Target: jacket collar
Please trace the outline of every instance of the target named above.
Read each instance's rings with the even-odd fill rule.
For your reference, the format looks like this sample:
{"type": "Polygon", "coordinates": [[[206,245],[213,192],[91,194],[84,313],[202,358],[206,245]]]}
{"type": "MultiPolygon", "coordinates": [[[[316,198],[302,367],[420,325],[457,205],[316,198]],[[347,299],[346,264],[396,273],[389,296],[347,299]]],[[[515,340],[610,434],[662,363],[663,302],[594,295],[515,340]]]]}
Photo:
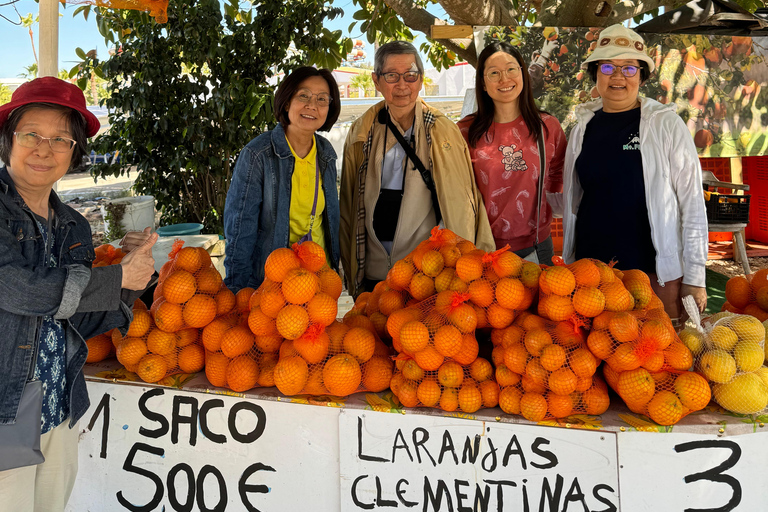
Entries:
{"type": "MultiPolygon", "coordinates": [[[[8,196],[21,208],[25,207],[24,201],[16,189],[13,181],[7,169],[7,166],[3,166],[0,170],[0,190],[3,194],[8,196]]],[[[75,219],[71,214],[68,208],[61,202],[56,193],[52,190],[50,195],[49,202],[60,223],[76,223],[75,219]]]]}
{"type": "MultiPolygon", "coordinates": [[[[270,132],[273,149],[276,155],[282,159],[292,158],[292,153],[287,141],[284,129],[281,123],[278,123],[270,132]]],[[[331,156],[322,143],[323,138],[315,134],[315,143],[317,147],[317,157],[326,165],[331,156]]],[[[335,158],[335,153],[333,155],[335,158]]]]}
{"type": "MultiPolygon", "coordinates": [[[[378,112],[386,107],[386,102],[383,100],[368,109],[352,126],[350,135],[347,138],[353,143],[364,143],[367,141],[372,125],[377,122],[378,112]]],[[[422,114],[424,117],[425,128],[429,131],[437,118],[443,116],[442,112],[429,106],[422,98],[418,98],[422,105],[422,114]]]]}
{"type": "MultiPolygon", "coordinates": [[[[658,113],[666,111],[670,111],[675,112],[675,105],[665,105],[655,100],[643,96],[639,96],[641,112],[641,118],[647,120],[654,116],[658,113]]],[[[576,116],[579,121],[587,121],[593,117],[594,113],[601,109],[603,105],[601,97],[596,100],[579,105],[576,110],[576,116]]]]}

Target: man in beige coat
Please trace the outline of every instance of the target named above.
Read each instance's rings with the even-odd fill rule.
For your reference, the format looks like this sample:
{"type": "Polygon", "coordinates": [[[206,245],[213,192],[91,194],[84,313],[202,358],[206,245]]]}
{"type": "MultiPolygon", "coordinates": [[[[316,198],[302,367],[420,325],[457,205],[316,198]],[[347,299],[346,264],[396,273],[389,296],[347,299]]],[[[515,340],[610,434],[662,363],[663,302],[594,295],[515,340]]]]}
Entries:
{"type": "Polygon", "coordinates": [[[376,52],[373,77],[374,84],[385,100],[371,108],[351,126],[345,143],[340,194],[340,237],[341,259],[349,292],[355,297],[383,280],[393,263],[405,257],[423,240],[428,238],[433,227],[440,224],[489,252],[496,248],[481,195],[476,186],[468,149],[458,127],[440,112],[418,98],[423,82],[423,65],[417,51],[410,43],[395,41],[381,46],[376,52]],[[393,129],[398,131],[434,182],[432,191],[409,153],[398,140],[393,129]],[[433,203],[433,197],[437,199],[438,209],[433,203]]]}

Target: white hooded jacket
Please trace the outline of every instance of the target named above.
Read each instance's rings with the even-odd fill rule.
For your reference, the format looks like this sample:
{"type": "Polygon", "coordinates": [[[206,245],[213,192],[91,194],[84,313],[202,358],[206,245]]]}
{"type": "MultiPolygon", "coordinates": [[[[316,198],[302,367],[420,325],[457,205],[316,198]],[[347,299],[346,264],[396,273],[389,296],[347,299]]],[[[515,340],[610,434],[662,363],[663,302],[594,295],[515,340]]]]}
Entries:
{"type": "MultiPolygon", "coordinates": [[[[639,133],[645,190],[652,240],[656,253],[656,274],[660,284],[683,277],[683,284],[705,287],[705,266],[707,258],[708,227],[702,188],[702,171],[691,134],[673,106],[667,106],[651,99],[640,97],[641,117],[639,133]]],[[[578,209],[583,193],[574,166],[581,151],[585,129],[595,112],[602,108],[602,99],[592,102],[578,106],[575,113],[577,121],[569,136],[563,173],[563,194],[546,194],[554,212],[562,214],[564,232],[563,257],[567,264],[575,261],[575,228],[578,209]]]]}

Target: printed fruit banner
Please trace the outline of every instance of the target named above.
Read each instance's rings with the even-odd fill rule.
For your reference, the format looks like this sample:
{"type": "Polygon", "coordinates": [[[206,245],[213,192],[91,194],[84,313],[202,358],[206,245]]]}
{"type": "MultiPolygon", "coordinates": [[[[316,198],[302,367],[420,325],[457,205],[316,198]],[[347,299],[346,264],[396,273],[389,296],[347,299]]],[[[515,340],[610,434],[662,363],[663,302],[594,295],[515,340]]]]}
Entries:
{"type": "MultiPolygon", "coordinates": [[[[640,89],[640,94],[667,104],[674,104],[691,132],[700,157],[764,156],[768,150],[768,37],[755,38],[730,36],[653,34],[645,33],[644,38],[650,55],[655,61],[657,69],[640,89]]],[[[475,28],[474,36],[478,53],[493,40],[506,41],[518,47],[529,65],[534,95],[541,108],[556,116],[568,134],[574,122],[572,107],[591,100],[590,94],[594,84],[580,65],[596,48],[601,28],[542,28],[485,26],[475,28]]]]}

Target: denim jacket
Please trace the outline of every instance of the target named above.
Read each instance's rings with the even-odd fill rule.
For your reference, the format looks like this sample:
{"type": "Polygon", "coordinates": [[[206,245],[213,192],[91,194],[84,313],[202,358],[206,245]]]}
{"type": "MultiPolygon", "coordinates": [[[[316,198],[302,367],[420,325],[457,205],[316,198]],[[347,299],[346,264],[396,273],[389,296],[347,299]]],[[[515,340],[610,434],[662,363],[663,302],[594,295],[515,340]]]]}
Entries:
{"type": "Polygon", "coordinates": [[[39,333],[44,316],[52,316],[63,323],[66,341],[66,379],[69,384],[70,428],[74,425],[87,410],[89,401],[82,369],[87,357],[87,346],[84,340],[117,327],[125,332],[132,318],[131,305],[141,292],[121,291],[122,269],[119,265],[91,269],[94,254],[89,223],[76,211],[62,203],[53,191],[49,203],[56,216],[52,229],[61,249],[57,257],[59,268],[48,268],[44,263],[45,246],[35,218],[18,193],[6,167],[0,169],[0,424],[14,423],[25,382],[33,372],[33,361],[39,342],[39,333]]]}
{"type": "MultiPolygon", "coordinates": [[[[227,195],[224,213],[224,227],[227,244],[224,264],[226,271],[225,284],[235,292],[245,287],[258,287],[264,279],[264,267],[266,259],[273,250],[283,247],[289,247],[291,186],[295,162],[288,144],[282,125],[278,124],[273,130],[264,133],[252,140],[239,155],[227,195]]],[[[340,214],[336,180],[336,153],[328,140],[316,134],[318,160],[320,167],[325,205],[323,221],[326,231],[327,251],[331,259],[329,263],[334,269],[338,269],[339,255],[339,228],[340,214]]]]}

